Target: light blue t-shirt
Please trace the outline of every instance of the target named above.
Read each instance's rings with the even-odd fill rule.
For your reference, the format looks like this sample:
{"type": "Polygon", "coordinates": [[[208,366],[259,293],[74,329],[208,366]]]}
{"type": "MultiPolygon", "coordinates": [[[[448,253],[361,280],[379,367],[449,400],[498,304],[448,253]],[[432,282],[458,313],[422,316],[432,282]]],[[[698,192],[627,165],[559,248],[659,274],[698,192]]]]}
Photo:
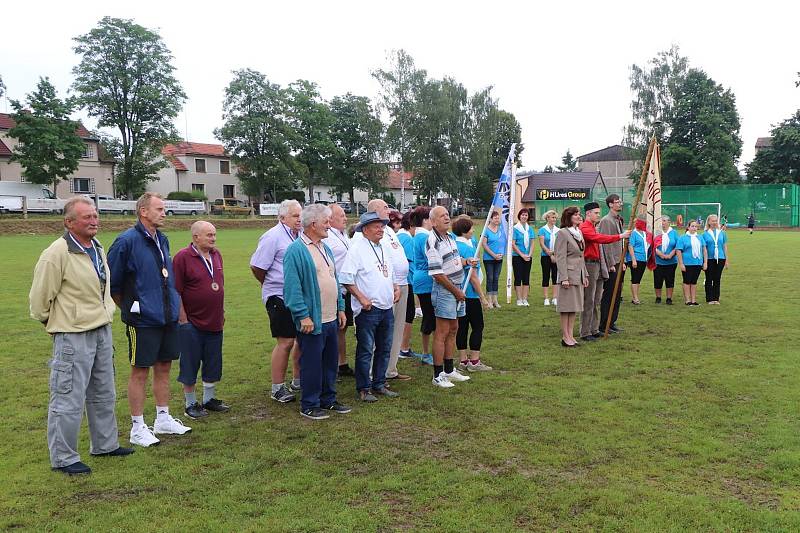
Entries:
{"type": "Polygon", "coordinates": [[[687,266],[697,266],[703,264],[703,256],[702,251],[703,243],[703,239],[702,235],[697,235],[701,245],[701,249],[699,253],[699,257],[693,255],[690,235],[687,233],[679,238],[676,248],[682,252],[682,256],[683,264],[687,266]]]}
{"type": "MultiPolygon", "coordinates": [[[[465,243],[460,240],[456,240],[458,251],[460,256],[465,259],[471,258],[474,256],[477,245],[475,237],[473,236],[470,243],[465,243]]],[[[465,292],[466,299],[467,298],[479,299],[479,295],[475,290],[472,284],[468,280],[465,292]]],[[[480,261],[473,268],[480,277],[480,261]]],[[[468,266],[464,265],[464,275],[466,278],[468,266]]]]}
{"type": "Polygon", "coordinates": [[[413,289],[415,294],[427,294],[431,293],[433,284],[433,278],[428,273],[428,262],[426,252],[426,243],[429,235],[429,231],[422,228],[417,228],[413,241],[414,274],[413,279],[413,289]]]}
{"type": "Polygon", "coordinates": [[[727,242],[727,237],[726,232],[718,228],[715,230],[707,230],[702,235],[702,239],[706,248],[709,260],[714,259],[723,260],[721,259],[726,259],[724,248],[724,246],[727,242]],[[715,248],[718,254],[715,258],[715,248]],[[716,246],[714,239],[716,236],[716,246]]]}
{"type": "Polygon", "coordinates": [[[413,236],[405,230],[401,229],[397,234],[398,240],[402,246],[409,264],[409,270],[407,280],[409,284],[413,284],[414,272],[414,257],[413,236]]]}
{"type": "MultiPolygon", "coordinates": [[[[526,255],[530,255],[530,250],[536,238],[535,230],[529,224],[528,228],[529,243],[528,247],[525,247],[524,242],[524,233],[515,227],[513,233],[513,238],[514,242],[519,250],[526,255]]],[[[512,249],[512,256],[519,256],[519,254],[512,249]]]]}
{"type": "MultiPolygon", "coordinates": [[[[646,247],[646,233],[644,237],[641,232],[637,230],[632,232],[629,241],[630,245],[634,247],[634,254],[637,262],[643,261],[647,261],[649,251],[646,247]]],[[[631,262],[630,252],[626,252],[626,262],[631,262]]]]}
{"type": "MultiPolygon", "coordinates": [[[[548,249],[553,250],[554,246],[554,242],[559,228],[555,226],[553,227],[554,231],[552,233],[548,230],[547,226],[543,226],[538,230],[537,235],[540,237],[544,237],[545,244],[548,249]]],[[[543,256],[548,256],[548,255],[543,248],[540,255],[543,256]]]]}
{"type": "MultiPolygon", "coordinates": [[[[502,256],[505,254],[506,242],[505,236],[503,233],[501,226],[498,226],[496,233],[488,227],[486,229],[485,236],[489,249],[495,254],[502,256]]],[[[494,260],[491,256],[485,253],[484,260],[494,260]]]]}
{"type": "MultiPolygon", "coordinates": [[[[660,245],[657,249],[663,253],[668,254],[672,252],[676,247],[679,239],[678,235],[675,229],[671,228],[667,234],[669,238],[669,242],[665,251],[660,245]]],[[[655,254],[656,265],[670,265],[677,264],[677,256],[675,255],[670,259],[664,259],[655,254]]]]}

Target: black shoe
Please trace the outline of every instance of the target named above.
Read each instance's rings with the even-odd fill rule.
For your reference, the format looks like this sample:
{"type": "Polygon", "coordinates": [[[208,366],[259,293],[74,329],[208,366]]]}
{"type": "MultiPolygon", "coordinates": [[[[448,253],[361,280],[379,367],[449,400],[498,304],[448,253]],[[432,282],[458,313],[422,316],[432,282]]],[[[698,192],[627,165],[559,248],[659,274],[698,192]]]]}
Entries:
{"type": "Polygon", "coordinates": [[[124,456],[132,454],[136,451],[132,448],[117,447],[115,450],[108,452],[96,454],[91,455],[97,457],[112,456],[124,456]]]}
{"type": "Polygon", "coordinates": [[[281,385],[279,390],[271,394],[272,399],[281,403],[286,403],[291,402],[295,400],[295,395],[288,390],[285,385],[281,385]]]}
{"type": "Polygon", "coordinates": [[[197,401],[191,405],[186,407],[185,406],[184,415],[191,419],[196,420],[208,416],[209,414],[197,401]]]}
{"type": "Polygon", "coordinates": [[[662,302],[662,301],[661,297],[656,297],[655,302],[657,304],[663,303],[662,302]]]}
{"type": "Polygon", "coordinates": [[[203,404],[203,409],[204,407],[207,411],[220,412],[225,412],[230,410],[230,406],[226,404],[222,401],[216,398],[212,398],[207,402],[203,404]]]}
{"type": "Polygon", "coordinates": [[[665,303],[667,304],[665,305],[673,305],[673,302],[671,298],[667,298],[665,303]]]}
{"type": "Polygon", "coordinates": [[[609,328],[609,332],[612,333],[620,333],[624,331],[623,329],[614,325],[609,328]]]}
{"type": "Polygon", "coordinates": [[[604,338],[604,334],[601,332],[595,332],[597,333],[593,333],[592,336],[595,340],[598,340],[604,338]]]}
{"type": "Polygon", "coordinates": [[[590,335],[581,337],[580,336],[581,340],[588,342],[592,342],[596,341],[596,339],[593,335],[590,335]]]}
{"type": "Polygon", "coordinates": [[[691,305],[694,306],[699,306],[700,304],[696,302],[692,302],[691,305]]]}
{"type": "Polygon", "coordinates": [[[332,411],[339,414],[346,414],[351,412],[352,408],[348,406],[342,404],[335,402],[328,406],[321,408],[327,410],[332,411]]]}
{"type": "Polygon", "coordinates": [[[301,410],[301,415],[307,418],[314,420],[322,420],[327,419],[331,416],[321,408],[308,408],[310,409],[301,410]]]}
{"type": "Polygon", "coordinates": [[[562,338],[561,343],[562,347],[569,348],[573,348],[578,346],[578,344],[577,343],[573,345],[567,344],[562,338]]]}
{"type": "Polygon", "coordinates": [[[92,469],[87,465],[79,461],[69,465],[61,467],[53,467],[52,470],[55,471],[59,471],[69,475],[73,475],[90,474],[92,469]]]}
{"type": "Polygon", "coordinates": [[[338,375],[341,376],[354,376],[355,374],[352,368],[347,364],[339,366],[338,371],[338,375]]]}

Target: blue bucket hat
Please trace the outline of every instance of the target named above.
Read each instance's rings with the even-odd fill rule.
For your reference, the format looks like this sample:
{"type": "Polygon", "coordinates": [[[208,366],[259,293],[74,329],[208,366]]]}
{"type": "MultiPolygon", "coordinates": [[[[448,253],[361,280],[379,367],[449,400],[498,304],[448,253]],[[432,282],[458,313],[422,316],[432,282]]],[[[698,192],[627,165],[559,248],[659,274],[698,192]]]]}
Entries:
{"type": "Polygon", "coordinates": [[[364,213],[360,216],[360,220],[355,229],[356,232],[361,232],[364,226],[374,222],[381,222],[385,226],[389,223],[389,219],[381,219],[377,213],[373,211],[369,211],[364,213]]]}

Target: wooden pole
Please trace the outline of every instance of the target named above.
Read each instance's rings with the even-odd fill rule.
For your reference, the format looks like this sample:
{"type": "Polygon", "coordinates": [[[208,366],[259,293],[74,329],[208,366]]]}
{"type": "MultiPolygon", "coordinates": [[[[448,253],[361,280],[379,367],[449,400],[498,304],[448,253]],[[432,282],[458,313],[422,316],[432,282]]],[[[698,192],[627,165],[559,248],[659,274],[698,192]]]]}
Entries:
{"type": "Polygon", "coordinates": [[[517,186],[516,179],[516,162],[512,162],[512,170],[510,187],[511,185],[509,204],[507,227],[507,233],[506,254],[505,259],[507,262],[506,266],[507,272],[506,288],[507,298],[507,304],[510,304],[512,291],[512,263],[511,258],[514,226],[513,221],[516,209],[515,205],[516,201],[516,190],[517,186]]]}
{"type": "MultiPolygon", "coordinates": [[[[646,157],[639,181],[635,200],[632,205],[629,223],[628,230],[632,231],[634,227],[636,214],[640,204],[644,186],[647,180],[650,162],[653,154],[656,141],[655,134],[651,139],[646,157]]],[[[617,304],[617,298],[620,290],[622,266],[624,263],[626,248],[626,239],[622,239],[622,249],[619,261],[619,270],[616,274],[613,292],[604,331],[604,338],[608,337],[615,307],[617,304]]]]}

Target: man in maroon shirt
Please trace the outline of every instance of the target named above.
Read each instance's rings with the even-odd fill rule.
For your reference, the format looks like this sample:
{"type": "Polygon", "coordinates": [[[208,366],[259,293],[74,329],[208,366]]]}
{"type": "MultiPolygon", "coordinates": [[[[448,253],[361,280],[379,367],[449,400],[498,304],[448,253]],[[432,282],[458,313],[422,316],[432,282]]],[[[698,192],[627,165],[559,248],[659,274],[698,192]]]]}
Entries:
{"type": "Polygon", "coordinates": [[[580,227],[585,242],[584,257],[588,276],[589,284],[584,291],[584,297],[583,310],[581,314],[580,333],[581,339],[585,341],[593,341],[601,337],[599,330],[600,316],[598,307],[601,301],[603,292],[603,279],[608,278],[608,272],[600,251],[600,244],[608,244],[630,237],[630,231],[615,235],[607,235],[596,232],[596,224],[601,220],[601,213],[599,203],[591,202],[584,205],[585,218],[580,227]]]}
{"type": "Polygon", "coordinates": [[[176,289],[181,299],[179,315],[180,369],[178,380],[183,384],[186,403],[185,416],[195,419],[207,416],[209,411],[223,412],[229,410],[229,406],[215,396],[215,387],[222,374],[222,349],[224,317],[224,281],[222,256],[215,247],[216,229],[210,222],[198,221],[191,226],[192,243],[177,253],[173,259],[174,279],[176,289]],[[202,404],[196,400],[195,385],[202,362],[203,397],[202,404]]]}

